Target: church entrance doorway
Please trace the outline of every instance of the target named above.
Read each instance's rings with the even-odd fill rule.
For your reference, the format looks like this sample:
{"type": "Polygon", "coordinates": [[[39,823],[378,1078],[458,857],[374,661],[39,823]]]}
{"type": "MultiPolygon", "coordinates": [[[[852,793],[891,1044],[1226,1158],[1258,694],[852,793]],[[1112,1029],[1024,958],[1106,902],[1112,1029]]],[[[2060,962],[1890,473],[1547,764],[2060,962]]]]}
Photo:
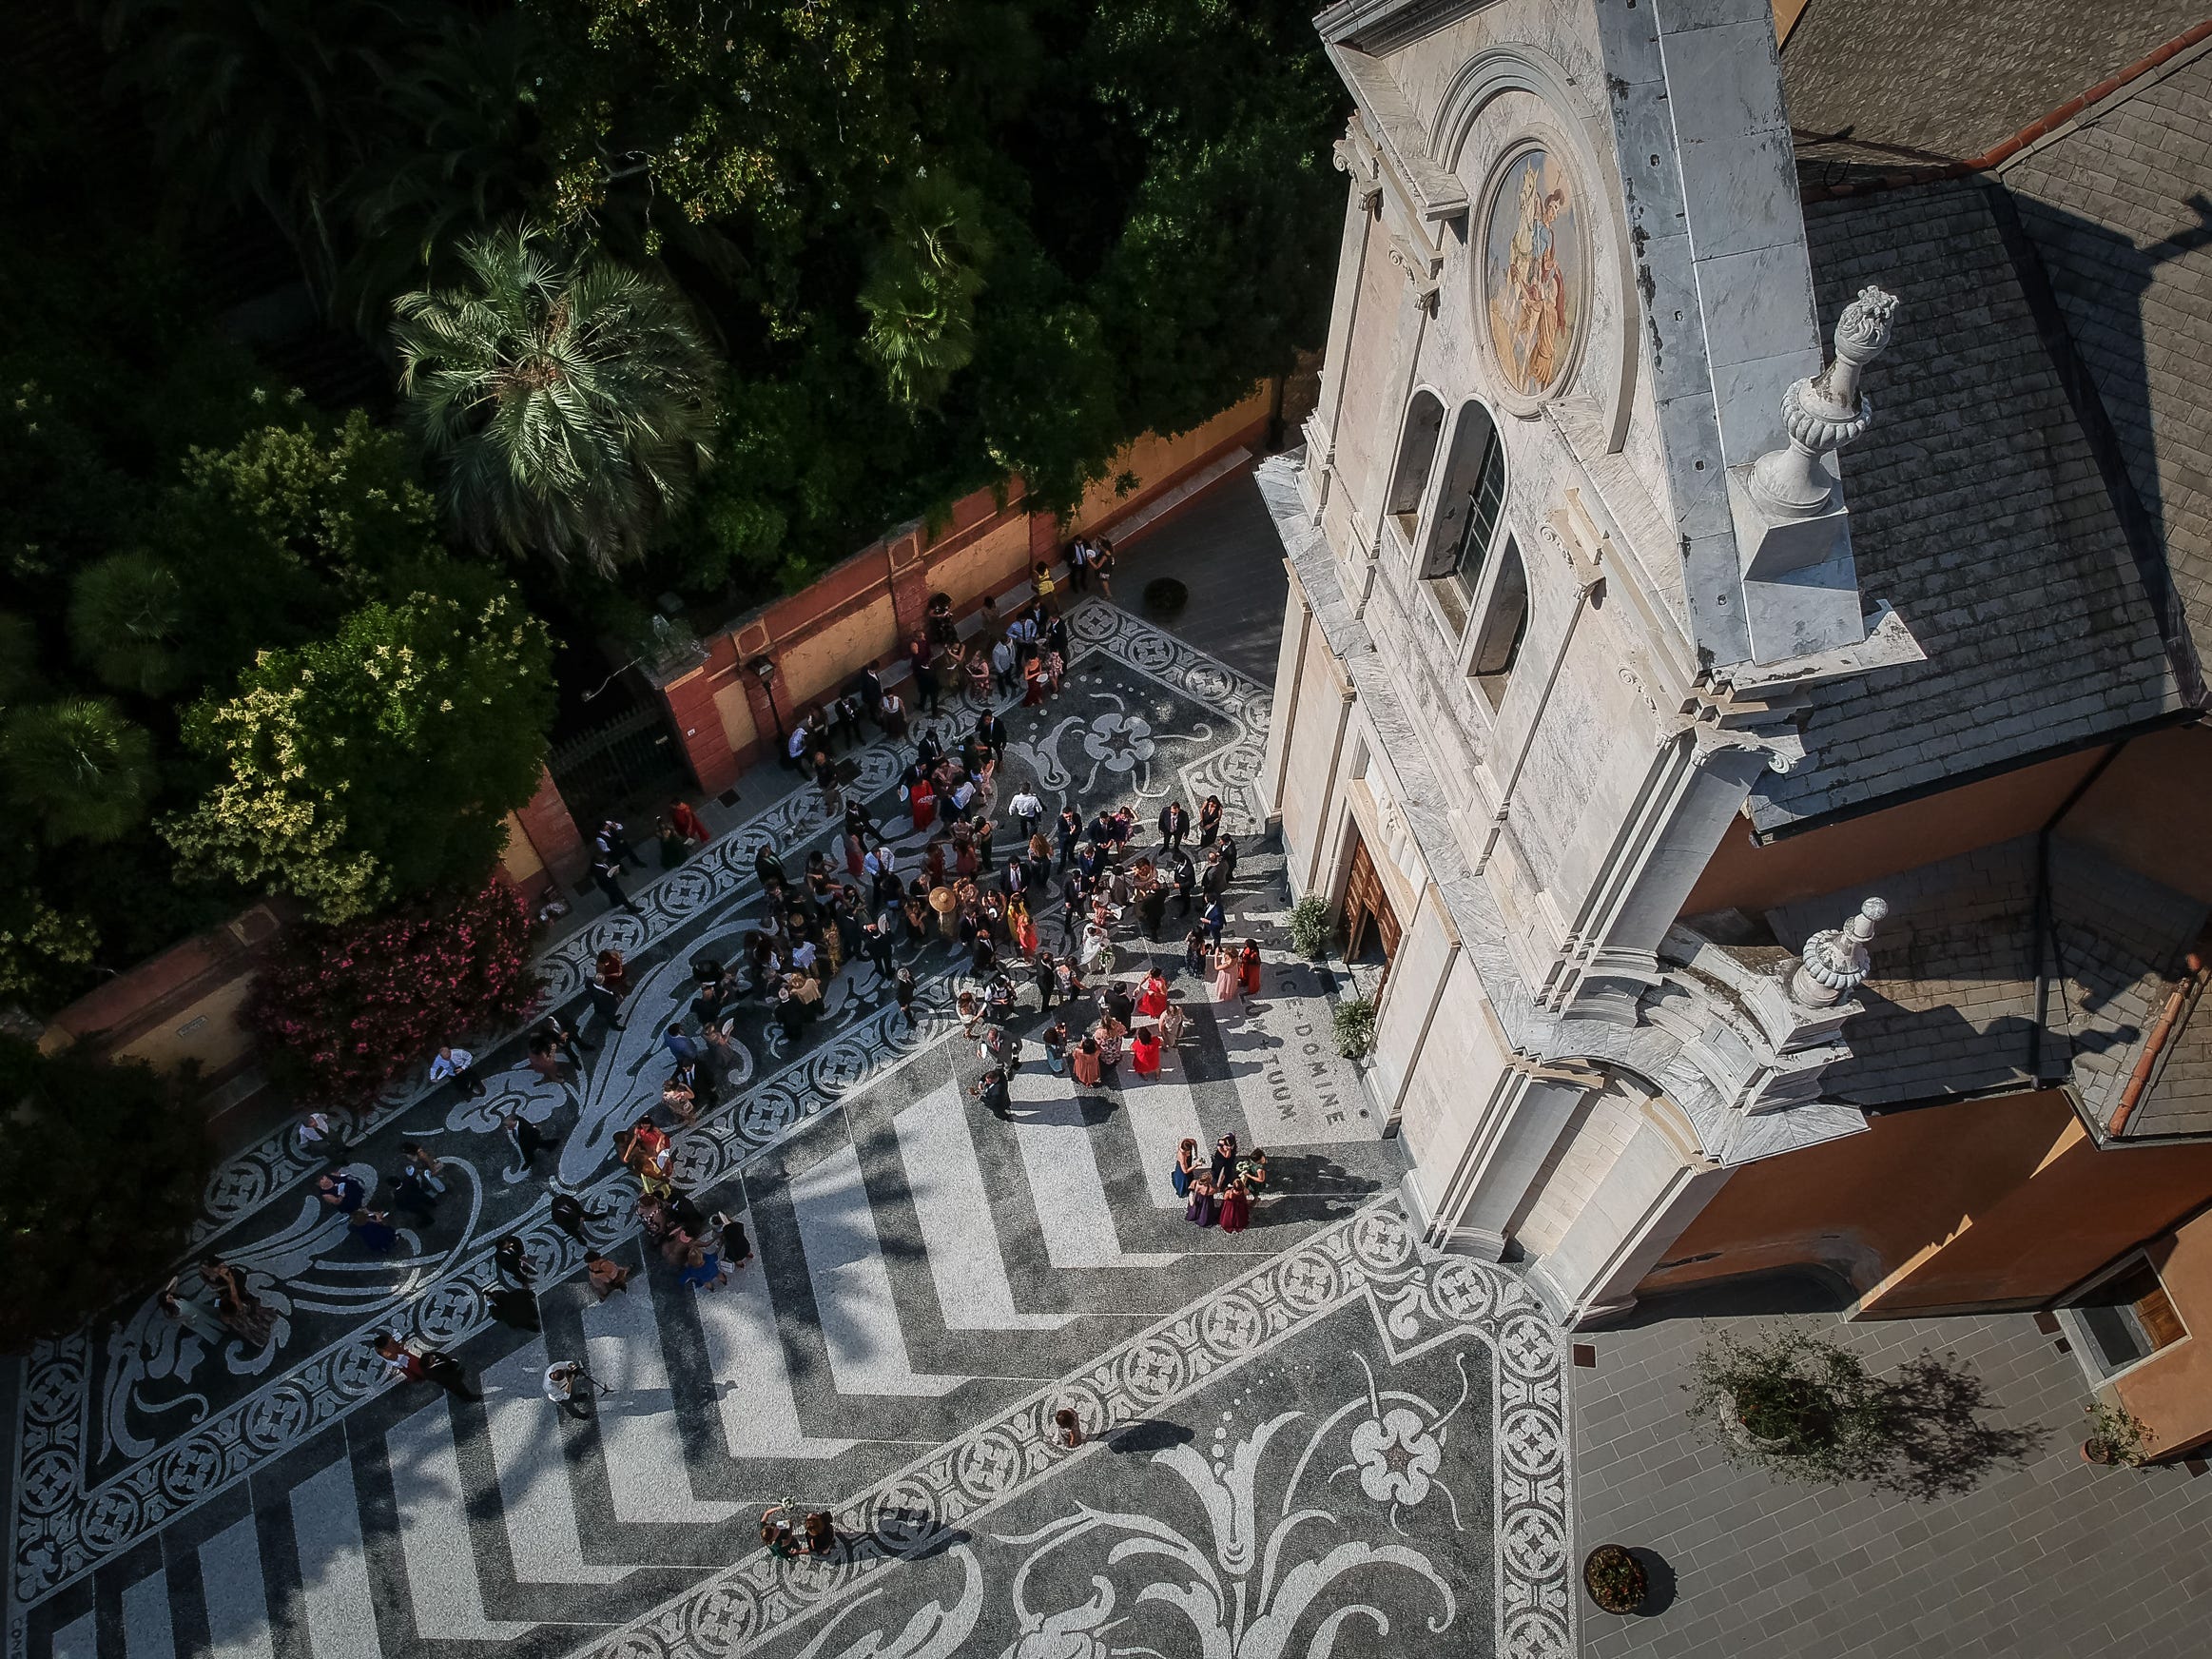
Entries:
{"type": "Polygon", "coordinates": [[[1345,905],[1346,954],[1349,964],[1379,963],[1381,970],[1373,995],[1379,997],[1400,942],[1403,929],[1366,844],[1355,828],[1345,905]]]}

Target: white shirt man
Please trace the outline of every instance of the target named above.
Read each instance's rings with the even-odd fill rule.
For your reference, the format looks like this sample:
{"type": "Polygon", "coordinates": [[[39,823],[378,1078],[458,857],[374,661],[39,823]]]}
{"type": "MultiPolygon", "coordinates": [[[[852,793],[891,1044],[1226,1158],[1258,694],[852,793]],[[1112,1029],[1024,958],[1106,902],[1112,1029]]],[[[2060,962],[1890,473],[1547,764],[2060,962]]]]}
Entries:
{"type": "Polygon", "coordinates": [[[577,1385],[584,1375],[582,1364],[573,1360],[562,1360],[550,1365],[544,1374],[543,1392],[548,1401],[558,1405],[576,1397],[577,1385]]]}
{"type": "Polygon", "coordinates": [[[1042,801],[1026,788],[1014,797],[1008,808],[1021,823],[1024,839],[1036,835],[1043,811],[1042,801]]]}
{"type": "Polygon", "coordinates": [[[887,873],[896,869],[895,851],[888,845],[879,844],[863,858],[863,872],[872,878],[880,874],[887,873]]]}
{"type": "Polygon", "coordinates": [[[817,959],[817,947],[811,940],[802,939],[792,952],[793,967],[802,972],[811,972],[817,959]]]}
{"type": "Polygon", "coordinates": [[[440,1048],[431,1064],[429,1074],[433,1083],[462,1076],[473,1064],[473,1054],[464,1048],[448,1045],[440,1048]]]}

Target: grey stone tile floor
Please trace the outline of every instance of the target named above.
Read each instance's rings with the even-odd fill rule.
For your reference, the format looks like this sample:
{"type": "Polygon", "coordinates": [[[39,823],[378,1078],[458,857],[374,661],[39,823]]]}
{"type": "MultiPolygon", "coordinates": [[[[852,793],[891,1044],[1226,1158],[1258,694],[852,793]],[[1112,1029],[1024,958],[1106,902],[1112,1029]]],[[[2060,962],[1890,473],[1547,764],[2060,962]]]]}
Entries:
{"type": "Polygon", "coordinates": [[[2078,1363],[2026,1314],[1849,1323],[1824,1313],[1755,1314],[1724,1296],[1733,1312],[1701,1317],[1711,1303],[1684,1297],[1644,1310],[1650,1323],[1577,1338],[1595,1349],[1596,1367],[1574,1371],[1578,1555],[1600,1542],[1620,1542],[1664,1562],[1646,1613],[1613,1617],[1584,1604],[1582,1649],[1592,1659],[1727,1654],[1737,1659],[1885,1659],[1922,1655],[2088,1659],[2094,1655],[2197,1656],[2212,1651],[2212,1481],[2177,1467],[2134,1471],[2090,1467],[2078,1455],[2087,1385],[2078,1363]],[[1760,1328],[1792,1319],[1827,1330],[1884,1373],[1924,1351],[1952,1355],[1982,1376],[1998,1405],[1992,1423],[2042,1431],[2026,1466],[1995,1473],[1969,1493],[1927,1504],[1854,1489],[1795,1487],[1734,1467],[1685,1420],[1683,1388],[1695,1352],[1714,1330],[1760,1328]]]}
{"type": "MultiPolygon", "coordinates": [[[[1389,1198],[1401,1166],[1351,1067],[1327,1049],[1327,974],[1287,954],[1278,855],[1250,838],[1232,900],[1232,931],[1260,938],[1271,966],[1250,1006],[1214,1009],[1178,974],[1194,1030],[1161,1078],[1081,1091],[1045,1072],[1034,1045],[1003,1116],[967,1092],[981,1064],[951,1015],[952,961],[935,945],[915,951],[922,1019],[910,1031],[864,967],[841,974],[817,1026],[792,1044],[755,1013],[740,1018],[724,1103],[677,1138],[681,1184],[747,1221],[757,1254],[718,1291],[689,1291],[642,1249],[611,1135],[658,1098],[658,1026],[682,1008],[693,953],[726,951],[752,914],[751,852],[766,838],[791,856],[820,840],[827,820],[811,793],[786,795],[637,894],[643,914],[591,917],[544,953],[551,1001],[570,1008],[601,945],[624,948],[638,989],[578,1077],[551,1083],[519,1067],[515,1042],[482,1044],[483,1101],[405,1085],[358,1115],[353,1167],[374,1187],[404,1136],[446,1159],[449,1190],[391,1258],[363,1258],[311,1196],[316,1169],[275,1134],[228,1160],[213,1183],[192,1252],[239,1264],[280,1317],[266,1345],[202,1341],[143,1304],[32,1355],[15,1388],[8,1632],[15,1659],[383,1659],[498,1645],[525,1655],[772,1652],[823,1659],[1141,1649],[1166,1654],[1358,1651],[1565,1654],[1574,1645],[1561,1339],[1509,1272],[1419,1253],[1389,1198]],[[1190,1226],[1165,1179],[1178,1139],[1266,1144],[1278,1189],[1238,1235],[1190,1226]],[[387,1381],[364,1339],[390,1325],[457,1353],[482,1398],[387,1381]],[[832,1557],[785,1563],[758,1546],[764,1505],[831,1508],[846,1538],[832,1557]],[[638,1270],[629,1291],[598,1302],[581,1280],[581,1245],[549,1224],[548,1181],[586,1200],[595,1247],[638,1270]],[[490,1319],[491,1240],[519,1233],[537,1272],[539,1331],[490,1319]],[[580,1356],[609,1391],[573,1417],[541,1398],[545,1364],[580,1356]],[[510,1110],[559,1142],[531,1168],[496,1128],[510,1110]],[[1050,1416],[1075,1408],[1089,1443],[1058,1447],[1050,1416]]],[[[1016,718],[1008,777],[1084,804],[1220,792],[1240,830],[1267,716],[1265,689],[1116,607],[1094,603],[1077,619],[1084,650],[1061,704],[1016,718]]],[[[882,745],[862,753],[860,790],[884,802],[896,762],[882,745]]],[[[1119,971],[1136,973],[1152,947],[1128,938],[1119,971]]]]}

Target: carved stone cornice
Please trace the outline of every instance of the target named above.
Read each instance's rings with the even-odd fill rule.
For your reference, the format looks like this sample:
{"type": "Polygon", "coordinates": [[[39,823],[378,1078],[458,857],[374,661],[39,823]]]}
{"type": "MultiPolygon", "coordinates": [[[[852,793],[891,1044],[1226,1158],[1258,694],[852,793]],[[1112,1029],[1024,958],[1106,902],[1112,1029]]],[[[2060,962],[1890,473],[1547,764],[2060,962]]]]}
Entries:
{"type": "Polygon", "coordinates": [[[1347,135],[1333,143],[1331,154],[1334,166],[1350,177],[1360,210],[1371,216],[1379,211],[1383,194],[1379,158],[1371,146],[1365,143],[1356,114],[1348,127],[1347,135]]]}
{"type": "Polygon", "coordinates": [[[1405,274],[1414,290],[1416,303],[1432,316],[1436,314],[1441,290],[1439,279],[1443,263],[1442,256],[1413,246],[1394,234],[1389,240],[1388,257],[1405,274]]]}

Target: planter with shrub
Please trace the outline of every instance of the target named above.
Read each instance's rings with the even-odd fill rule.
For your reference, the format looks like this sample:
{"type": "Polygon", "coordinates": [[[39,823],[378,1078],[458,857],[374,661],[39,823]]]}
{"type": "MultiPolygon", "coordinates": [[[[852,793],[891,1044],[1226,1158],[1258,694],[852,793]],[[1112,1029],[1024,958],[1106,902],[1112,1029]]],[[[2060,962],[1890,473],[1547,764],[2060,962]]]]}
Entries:
{"type": "Polygon", "coordinates": [[[2148,1460],[2151,1437],[2147,1427],[2124,1405],[2097,1399],[2085,1408],[2091,1431],[2082,1446],[2082,1454],[2086,1461],[2102,1466],[2140,1467],[2148,1460]]]}
{"type": "Polygon", "coordinates": [[[1590,1597],[1603,1610],[1618,1614],[1633,1613],[1643,1602],[1649,1591],[1648,1575],[1642,1564],[1623,1546],[1609,1543],[1599,1546],[1584,1559],[1583,1581],[1590,1597]]]}
{"type": "Polygon", "coordinates": [[[2038,1445],[2039,1431],[2002,1427],[1984,1420],[1994,1405],[1980,1378],[1951,1357],[1924,1353],[1901,1364],[1893,1376],[1874,1377],[1857,1356],[1814,1328],[1783,1326],[1743,1338],[1723,1332],[1711,1339],[1693,1363],[1690,1415],[1712,1431],[1733,1460],[1757,1466],[1778,1478],[1812,1483],[1858,1480],[1912,1497],[1931,1498],[1970,1491],[1993,1467],[2022,1465],[2038,1445]]]}
{"type": "Polygon", "coordinates": [[[1801,1330],[1787,1329],[1745,1341],[1722,1335],[1700,1353],[1696,1363],[1692,1413],[1718,1429],[1736,1450],[1755,1460],[1791,1466],[1791,1472],[1817,1478],[1845,1478],[1859,1474],[1885,1425],[1878,1389],[1857,1356],[1828,1339],[1801,1330]]]}
{"type": "Polygon", "coordinates": [[[1334,925],[1329,905],[1320,897],[1309,896],[1293,906],[1289,916],[1288,927],[1293,947],[1300,955],[1310,960],[1320,958],[1329,948],[1334,934],[1334,925]]]}
{"type": "Polygon", "coordinates": [[[1362,1059],[1370,1051],[1373,1045],[1376,1010],[1373,1001],[1367,997],[1360,996],[1344,999],[1336,1005],[1332,1016],[1332,1034],[1338,1052],[1347,1058],[1362,1059]]]}

